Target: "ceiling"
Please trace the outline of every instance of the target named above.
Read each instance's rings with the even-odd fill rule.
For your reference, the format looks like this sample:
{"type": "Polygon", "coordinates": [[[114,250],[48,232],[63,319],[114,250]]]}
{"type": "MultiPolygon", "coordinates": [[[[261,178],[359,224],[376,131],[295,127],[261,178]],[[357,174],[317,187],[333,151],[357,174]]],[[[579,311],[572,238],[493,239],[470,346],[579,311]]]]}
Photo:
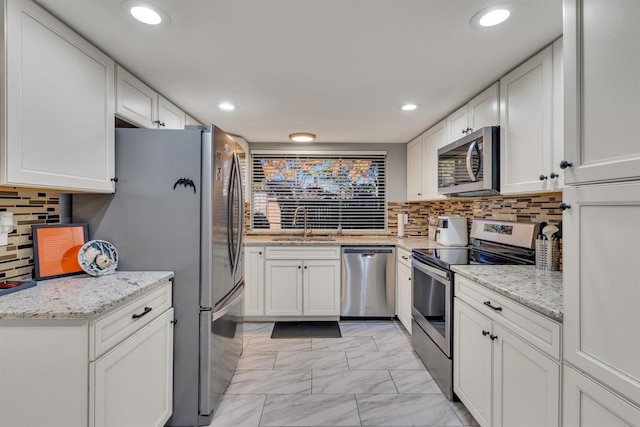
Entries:
{"type": "Polygon", "coordinates": [[[170,17],[170,24],[156,27],[146,26],[130,18],[119,0],[36,0],[42,5],[99,47],[123,66],[203,123],[212,123],[251,142],[285,142],[291,132],[311,132],[317,134],[319,142],[405,143],[441,119],[524,60],[562,34],[562,0],[510,0],[512,17],[497,27],[474,29],[468,24],[473,15],[486,7],[506,1],[477,0],[145,0],[165,11],[170,17]],[[216,105],[226,100],[239,106],[236,111],[221,111],[216,105]],[[407,113],[399,108],[407,102],[418,103],[419,109],[407,113]]]}

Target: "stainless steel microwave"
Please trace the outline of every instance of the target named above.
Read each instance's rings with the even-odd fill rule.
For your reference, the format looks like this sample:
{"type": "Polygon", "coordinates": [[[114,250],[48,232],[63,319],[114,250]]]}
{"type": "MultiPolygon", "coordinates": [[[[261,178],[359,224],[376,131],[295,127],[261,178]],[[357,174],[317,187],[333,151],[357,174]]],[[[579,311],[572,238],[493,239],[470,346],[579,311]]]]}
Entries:
{"type": "Polygon", "coordinates": [[[494,195],[499,194],[499,162],[500,158],[499,151],[499,126],[493,126],[479,129],[452,143],[438,150],[438,193],[450,196],[471,196],[494,195]]]}

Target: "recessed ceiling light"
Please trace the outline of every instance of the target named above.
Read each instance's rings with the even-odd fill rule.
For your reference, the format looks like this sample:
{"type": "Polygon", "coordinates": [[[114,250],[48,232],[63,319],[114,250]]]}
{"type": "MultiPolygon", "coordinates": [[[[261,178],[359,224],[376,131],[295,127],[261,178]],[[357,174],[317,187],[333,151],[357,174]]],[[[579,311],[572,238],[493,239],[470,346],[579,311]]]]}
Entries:
{"type": "Polygon", "coordinates": [[[481,11],[474,15],[470,22],[470,26],[478,28],[489,27],[497,25],[507,20],[511,13],[509,4],[497,4],[481,11]]]}
{"type": "Polygon", "coordinates": [[[229,102],[223,102],[218,105],[218,107],[221,109],[227,111],[232,111],[237,109],[238,107],[235,105],[229,102]]]}
{"type": "Polygon", "coordinates": [[[401,109],[405,111],[412,111],[418,108],[417,104],[416,104],[409,103],[402,106],[401,109]]]}
{"type": "Polygon", "coordinates": [[[170,20],[168,14],[158,7],[150,3],[143,0],[126,0],[121,3],[121,5],[129,16],[134,18],[138,21],[148,25],[161,27],[169,24],[170,20]]]}
{"type": "Polygon", "coordinates": [[[302,133],[298,132],[300,133],[293,133],[289,135],[289,137],[292,141],[297,142],[310,142],[314,140],[315,140],[316,136],[315,134],[309,133],[302,133]]]}
{"type": "Polygon", "coordinates": [[[162,17],[157,12],[150,8],[146,6],[135,6],[130,9],[131,15],[139,21],[146,24],[153,25],[159,25],[162,21],[162,17]]]}

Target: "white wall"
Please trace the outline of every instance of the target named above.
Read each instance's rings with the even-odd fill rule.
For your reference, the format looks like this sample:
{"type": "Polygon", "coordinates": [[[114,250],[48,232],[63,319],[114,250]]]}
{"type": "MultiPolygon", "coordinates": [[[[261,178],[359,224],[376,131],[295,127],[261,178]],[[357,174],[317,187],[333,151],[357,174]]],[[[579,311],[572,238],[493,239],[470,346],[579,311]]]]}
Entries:
{"type": "Polygon", "coordinates": [[[363,143],[351,143],[347,144],[333,143],[322,143],[300,144],[298,145],[290,143],[249,143],[250,150],[297,150],[301,153],[309,151],[387,151],[387,179],[388,193],[387,198],[388,202],[406,201],[406,144],[402,143],[395,144],[363,143]]]}

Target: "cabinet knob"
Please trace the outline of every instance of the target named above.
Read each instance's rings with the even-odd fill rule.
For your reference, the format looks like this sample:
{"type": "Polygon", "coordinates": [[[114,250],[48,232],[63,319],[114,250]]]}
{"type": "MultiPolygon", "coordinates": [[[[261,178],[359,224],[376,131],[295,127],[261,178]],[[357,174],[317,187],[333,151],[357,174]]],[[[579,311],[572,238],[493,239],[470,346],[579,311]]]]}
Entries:
{"type": "Polygon", "coordinates": [[[257,254],[262,255],[262,252],[261,251],[257,254]]]}
{"type": "Polygon", "coordinates": [[[571,206],[563,202],[562,201],[559,205],[559,209],[562,211],[564,211],[571,208],[571,206]]]}
{"type": "Polygon", "coordinates": [[[299,269],[301,269],[301,266],[299,265],[296,267],[299,269]]]}
{"type": "Polygon", "coordinates": [[[551,172],[549,176],[551,179],[558,178],[559,176],[559,174],[554,173],[556,172],[551,172]]]}
{"type": "Polygon", "coordinates": [[[560,168],[562,169],[566,169],[568,167],[572,167],[573,165],[574,164],[565,160],[562,160],[560,163],[560,168]]]}
{"type": "Polygon", "coordinates": [[[539,180],[542,181],[546,180],[548,177],[544,175],[541,174],[539,177],[539,180]]]}
{"type": "Polygon", "coordinates": [[[118,182],[118,178],[117,177],[113,177],[112,179],[111,177],[111,181],[115,183],[116,183],[118,182]]]}
{"type": "Polygon", "coordinates": [[[499,337],[496,335],[491,334],[488,336],[492,339],[490,340],[495,340],[499,337]]]}
{"type": "Polygon", "coordinates": [[[305,265],[304,268],[305,269],[307,269],[309,267],[305,265]]]}
{"type": "Polygon", "coordinates": [[[483,330],[482,333],[483,336],[486,336],[490,334],[490,332],[485,330],[483,330]]]}
{"type": "Polygon", "coordinates": [[[160,126],[165,127],[165,123],[158,120],[154,120],[156,121],[152,122],[160,126]]]}

